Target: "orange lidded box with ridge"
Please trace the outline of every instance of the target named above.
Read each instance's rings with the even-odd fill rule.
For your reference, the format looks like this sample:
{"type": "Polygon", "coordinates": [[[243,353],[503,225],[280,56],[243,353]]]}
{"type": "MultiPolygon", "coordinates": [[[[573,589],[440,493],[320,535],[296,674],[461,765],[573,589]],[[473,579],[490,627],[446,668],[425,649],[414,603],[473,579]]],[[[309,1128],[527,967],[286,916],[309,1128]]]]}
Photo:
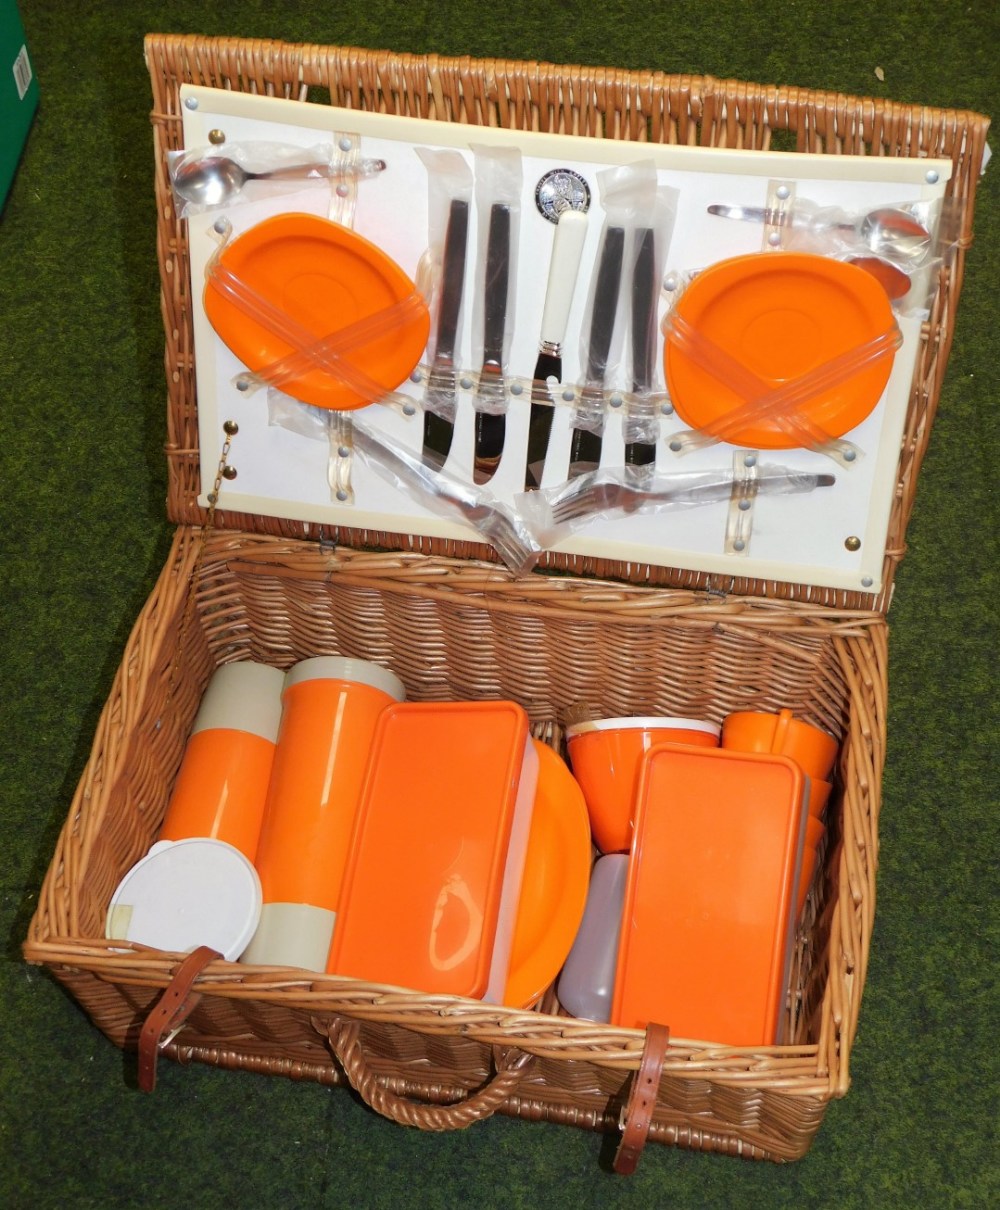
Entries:
{"type": "Polygon", "coordinates": [[[538,756],[530,740],[527,714],[513,702],[404,703],[385,709],[378,720],[343,883],[340,908],[330,953],[328,972],[440,994],[464,995],[498,1004],[504,995],[538,775],[538,756]]]}
{"type": "Polygon", "coordinates": [[[776,1044],[779,1012],[786,985],[807,808],[802,771],[787,757],[661,745],[649,750],[641,766],[611,1023],[641,1029],[651,1022],[667,1025],[673,1036],[736,1046],[776,1044]]]}

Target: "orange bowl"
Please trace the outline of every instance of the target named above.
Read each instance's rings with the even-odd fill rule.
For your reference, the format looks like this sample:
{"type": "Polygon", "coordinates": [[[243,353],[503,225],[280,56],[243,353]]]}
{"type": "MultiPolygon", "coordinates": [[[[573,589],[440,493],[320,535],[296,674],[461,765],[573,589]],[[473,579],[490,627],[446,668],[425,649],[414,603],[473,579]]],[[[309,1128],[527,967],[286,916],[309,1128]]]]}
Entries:
{"type": "Polygon", "coordinates": [[[700,720],[668,717],[622,717],[583,722],[566,729],[570,764],[586,800],[594,842],[603,853],[628,851],[632,841],[632,821],[638,769],[642,755],[656,744],[671,743],[702,747],[719,747],[719,725],[700,720]]]}

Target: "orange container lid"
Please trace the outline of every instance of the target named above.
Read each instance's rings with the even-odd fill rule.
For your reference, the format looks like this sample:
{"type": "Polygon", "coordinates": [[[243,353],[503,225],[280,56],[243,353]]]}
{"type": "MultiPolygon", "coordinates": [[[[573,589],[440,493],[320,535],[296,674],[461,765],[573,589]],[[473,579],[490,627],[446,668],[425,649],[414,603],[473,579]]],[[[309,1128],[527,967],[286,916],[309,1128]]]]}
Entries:
{"type": "Polygon", "coordinates": [[[588,891],[592,855],[589,823],[585,801],[580,787],[561,757],[543,742],[532,741],[539,760],[538,779],[506,988],[502,1003],[514,1007],[530,1007],[542,996],[566,961],[582,919],[588,891]]]}
{"type": "Polygon", "coordinates": [[[505,992],[538,776],[539,757],[529,737],[527,714],[513,702],[403,703],[385,708],[377,724],[345,871],[328,972],[424,991],[502,1001],[505,992]]]}
{"type": "MultiPolygon", "coordinates": [[[[318,341],[409,298],[416,289],[401,267],[376,245],[341,224],[307,213],[288,213],[264,220],[233,240],[221,253],[219,262],[318,341]]],[[[399,385],[413,370],[427,342],[430,316],[422,303],[343,356],[345,361],[388,391],[399,385]]],[[[257,371],[298,351],[209,279],[204,292],[204,308],[209,321],[224,343],[252,371],[257,371]]],[[[370,401],[319,365],[282,384],[282,390],[302,401],[321,407],[344,410],[362,407],[370,401]]]]}
{"type": "MultiPolygon", "coordinates": [[[[891,330],[894,316],[884,288],[864,269],[819,255],[788,252],[767,252],[726,259],[699,273],[676,302],[676,313],[701,335],[774,389],[891,330]]],[[[746,402],[742,396],[683,351],[683,342],[667,331],[664,350],[665,373],[669,391],[679,416],[691,427],[701,428],[728,415],[746,402]]],[[[832,437],[839,437],[861,423],[877,404],[887,384],[893,359],[886,355],[846,380],[818,393],[796,413],[818,425],[832,437]]],[[[726,440],[758,448],[788,448],[801,444],[774,420],[752,422],[726,440]]]]}
{"type": "Polygon", "coordinates": [[[804,785],[801,770],[786,757],[661,745],[649,750],[640,769],[635,827],[618,954],[612,1024],[642,1029],[651,1021],[667,1025],[674,1036],[735,1046],[768,1045],[777,1042],[779,1012],[786,986],[805,823],[804,785]]]}

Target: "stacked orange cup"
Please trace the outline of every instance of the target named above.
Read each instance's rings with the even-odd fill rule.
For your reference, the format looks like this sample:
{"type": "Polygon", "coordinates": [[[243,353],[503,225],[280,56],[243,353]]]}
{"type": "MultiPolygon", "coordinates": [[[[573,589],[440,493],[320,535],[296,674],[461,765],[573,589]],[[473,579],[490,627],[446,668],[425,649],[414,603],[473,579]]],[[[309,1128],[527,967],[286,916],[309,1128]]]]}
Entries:
{"type": "Polygon", "coordinates": [[[777,712],[744,711],[731,713],[723,721],[721,747],[737,751],[778,754],[791,758],[801,767],[807,778],[808,790],[808,815],[798,891],[797,911],[801,912],[814,873],[819,846],[827,833],[822,816],[832,788],[829,779],[838,751],[837,740],[825,731],[794,716],[791,710],[783,709],[777,712]]]}

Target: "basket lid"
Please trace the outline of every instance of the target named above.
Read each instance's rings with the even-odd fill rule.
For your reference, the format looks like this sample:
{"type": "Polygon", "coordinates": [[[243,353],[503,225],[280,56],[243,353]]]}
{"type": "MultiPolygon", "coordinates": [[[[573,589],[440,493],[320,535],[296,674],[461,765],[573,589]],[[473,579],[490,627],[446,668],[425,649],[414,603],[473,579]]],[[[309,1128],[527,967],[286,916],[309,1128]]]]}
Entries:
{"type": "MultiPolygon", "coordinates": [[[[414,148],[459,153],[471,173],[481,149],[517,146],[522,164],[510,289],[505,453],[488,489],[506,508],[523,488],[531,398],[554,225],[535,208],[535,185],[558,164],[590,181],[589,225],[562,358],[573,370],[574,403],[549,395],[553,420],[548,462],[569,459],[585,350],[590,291],[607,219],[600,188],[601,173],[634,162],[634,143],[549,133],[543,127],[562,108],[495,111],[504,65],[456,58],[379,55],[380,71],[351,71],[324,68],[341,50],[254,43],[259,70],[251,76],[234,69],[214,39],[149,37],[146,46],[158,133],[157,185],[170,388],[170,517],[180,523],[203,524],[216,497],[216,524],[284,536],[498,561],[482,530],[420,496],[398,490],[406,476],[373,472],[352,446],[352,429],[376,418],[379,437],[419,458],[428,375],[436,343],[440,273],[425,271],[440,260],[444,235],[436,229],[428,175],[414,148]],[[219,132],[245,141],[292,137],[303,150],[330,144],[337,164],[379,156],[388,167],[375,179],[275,189],[267,181],[225,212],[235,238],[286,211],[338,219],[399,267],[430,303],[432,336],[413,377],[398,384],[392,406],[373,405],[360,411],[281,415],[282,398],[236,391],[243,365],[213,327],[203,304],[205,267],[218,249],[217,212],[178,214],[169,182],[169,157],[175,150],[218,143],[219,132]],[[196,64],[211,60],[216,88],[202,88],[196,64]],[[483,91],[481,110],[454,101],[472,87],[483,91]],[[329,106],[308,100],[311,87],[331,89],[329,106]],[[469,112],[483,122],[470,140],[469,112]]],[[[809,449],[759,451],[728,443],[708,457],[700,448],[667,467],[661,454],[678,418],[661,422],[658,468],[731,476],[729,497],[706,508],[605,517],[545,540],[539,567],[664,586],[811,601],[846,610],[886,609],[939,387],[955,306],[934,306],[942,322],[924,325],[925,314],[897,313],[902,345],[865,372],[866,398],[848,400],[846,441],[837,466],[809,449]],[[865,419],[874,380],[891,367],[884,393],[865,419]]],[[[953,266],[934,261],[931,273],[938,290],[955,297],[985,137],[985,119],[920,110],[918,120],[879,125],[879,146],[837,139],[809,156],[713,146],[734,141],[714,126],[757,111],[743,103],[752,86],[686,78],[681,94],[702,123],[702,146],[643,143],[659,183],[680,181],[668,257],[656,270],[678,267],[689,276],[712,262],[761,248],[761,227],[708,216],[707,205],[742,181],[763,200],[775,183],[861,211],[880,199],[896,204],[937,205],[947,192],[953,266]],[[698,263],[683,249],[715,248],[698,263]]],[[[458,396],[449,473],[472,461],[477,426],[475,393],[482,362],[483,269],[488,207],[472,193],[458,360],[458,396]]],[[[605,391],[605,467],[623,462],[632,385],[625,379],[624,406],[605,391]]],[[[829,119],[829,97],[798,90],[785,119],[810,131],[829,119]]],[[[622,129],[632,92],[625,86],[604,99],[609,126],[622,129]]],[[[544,67],[546,89],[579,80],[581,69],[544,67]]],[[[626,372],[628,336],[620,321],[610,356],[626,372]]],[[[510,63],[520,94],[542,66],[510,63]]],[[[635,284],[639,261],[626,252],[622,280],[635,284]]],[[[861,132],[862,99],[839,98],[839,111],[857,108],[861,132]]],[[[778,303],[767,321],[781,329],[778,303]]],[[[674,78],[656,77],[666,95],[674,78]]]]}

